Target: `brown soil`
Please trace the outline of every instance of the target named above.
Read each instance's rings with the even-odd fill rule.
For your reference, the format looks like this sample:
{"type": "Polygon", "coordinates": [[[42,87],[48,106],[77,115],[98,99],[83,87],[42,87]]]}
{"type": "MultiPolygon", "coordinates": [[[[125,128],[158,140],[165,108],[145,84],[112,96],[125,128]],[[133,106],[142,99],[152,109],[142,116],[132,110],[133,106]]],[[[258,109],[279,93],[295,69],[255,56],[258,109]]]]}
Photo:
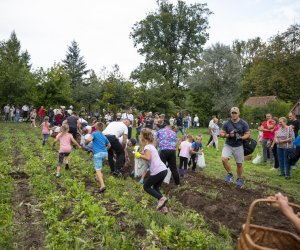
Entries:
{"type": "MultiPolygon", "coordinates": [[[[175,188],[173,184],[168,185],[164,185],[164,189],[168,194],[176,197],[184,206],[195,210],[204,215],[209,221],[209,226],[211,230],[217,233],[219,232],[219,225],[220,223],[227,226],[231,232],[235,243],[241,231],[242,226],[245,222],[250,204],[256,199],[267,197],[264,193],[264,189],[251,190],[244,188],[238,188],[233,184],[226,184],[224,181],[206,176],[202,173],[193,173],[185,179],[187,183],[187,187],[175,188]]],[[[252,222],[254,224],[285,230],[296,233],[296,230],[278,210],[266,204],[260,204],[254,211],[254,218],[252,222]]]]}
{"type": "Polygon", "coordinates": [[[13,155],[13,159],[12,166],[16,167],[20,167],[19,166],[24,164],[25,163],[25,159],[23,155],[21,153],[19,147],[15,147],[14,150],[13,155]]]}
{"type": "Polygon", "coordinates": [[[42,223],[42,212],[38,208],[37,204],[38,204],[37,200],[31,196],[29,189],[28,180],[29,176],[23,172],[14,172],[9,174],[15,179],[14,184],[14,191],[12,195],[13,199],[13,205],[15,212],[14,221],[16,232],[15,244],[17,244],[16,249],[43,249],[44,229],[42,223]]]}

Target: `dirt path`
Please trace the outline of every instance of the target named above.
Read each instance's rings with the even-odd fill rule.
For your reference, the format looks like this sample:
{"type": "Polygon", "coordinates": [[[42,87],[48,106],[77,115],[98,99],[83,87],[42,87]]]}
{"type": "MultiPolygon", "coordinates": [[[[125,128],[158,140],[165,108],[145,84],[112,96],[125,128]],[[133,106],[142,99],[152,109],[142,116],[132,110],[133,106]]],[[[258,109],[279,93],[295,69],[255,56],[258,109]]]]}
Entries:
{"type": "MultiPolygon", "coordinates": [[[[226,225],[231,231],[234,242],[236,241],[241,231],[242,226],[245,222],[250,204],[256,199],[265,197],[264,189],[253,190],[249,190],[245,188],[240,189],[233,184],[226,184],[221,180],[205,176],[203,173],[194,173],[186,178],[188,187],[183,187],[176,189],[172,184],[164,186],[165,191],[170,195],[174,196],[185,206],[193,209],[204,215],[210,222],[210,229],[218,234],[219,228],[219,223],[226,225]]],[[[296,233],[294,228],[280,212],[268,205],[263,205],[263,204],[255,209],[254,218],[254,224],[276,228],[296,233]]]]}
{"type": "Polygon", "coordinates": [[[42,249],[44,240],[44,227],[42,223],[43,222],[42,213],[38,206],[38,200],[31,195],[28,181],[30,177],[24,172],[20,170],[22,166],[26,161],[19,148],[16,146],[13,153],[13,164],[12,169],[15,170],[11,172],[10,175],[14,180],[14,190],[12,194],[13,207],[15,212],[14,216],[15,234],[15,249],[42,249]]]}

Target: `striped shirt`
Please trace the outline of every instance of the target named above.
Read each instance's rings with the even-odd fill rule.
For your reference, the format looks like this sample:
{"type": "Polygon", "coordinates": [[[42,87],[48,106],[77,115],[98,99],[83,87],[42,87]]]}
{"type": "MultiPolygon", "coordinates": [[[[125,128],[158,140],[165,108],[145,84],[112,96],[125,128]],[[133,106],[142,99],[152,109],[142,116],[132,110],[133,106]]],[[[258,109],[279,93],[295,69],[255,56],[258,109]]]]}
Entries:
{"type": "Polygon", "coordinates": [[[288,126],[284,127],[286,128],[281,127],[277,130],[275,134],[275,138],[277,145],[278,148],[291,148],[293,147],[292,140],[294,140],[295,137],[294,132],[292,128],[288,126]],[[287,139],[292,139],[288,142],[280,143],[279,145],[278,140],[285,140],[287,139]]]}

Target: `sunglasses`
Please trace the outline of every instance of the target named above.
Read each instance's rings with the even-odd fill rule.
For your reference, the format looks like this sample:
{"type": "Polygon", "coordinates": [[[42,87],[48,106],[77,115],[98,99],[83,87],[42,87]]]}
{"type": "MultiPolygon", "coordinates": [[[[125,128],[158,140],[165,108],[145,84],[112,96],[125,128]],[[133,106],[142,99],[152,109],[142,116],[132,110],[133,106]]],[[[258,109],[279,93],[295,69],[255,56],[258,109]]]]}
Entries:
{"type": "Polygon", "coordinates": [[[231,114],[237,114],[237,112],[231,112],[231,114]]]}

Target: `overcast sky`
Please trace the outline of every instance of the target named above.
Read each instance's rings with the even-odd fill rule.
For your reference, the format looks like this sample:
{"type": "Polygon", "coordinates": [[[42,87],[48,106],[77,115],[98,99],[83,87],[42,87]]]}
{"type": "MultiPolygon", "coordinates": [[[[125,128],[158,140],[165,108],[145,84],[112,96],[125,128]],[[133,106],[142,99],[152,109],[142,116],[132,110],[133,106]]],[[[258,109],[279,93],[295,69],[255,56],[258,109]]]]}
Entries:
{"type": "MultiPolygon", "coordinates": [[[[110,70],[112,65],[118,64],[124,76],[128,77],[131,71],[136,68],[143,59],[137,52],[129,35],[134,23],[144,18],[146,14],[156,8],[156,0],[22,0],[0,0],[0,40],[7,40],[14,29],[21,43],[23,50],[28,50],[34,68],[41,67],[47,68],[52,66],[54,62],[59,62],[65,58],[66,51],[72,40],[77,40],[88,67],[99,73],[101,68],[105,67],[110,70]]],[[[205,46],[218,42],[230,45],[234,39],[247,39],[259,36],[265,41],[271,36],[284,31],[291,25],[295,23],[300,23],[300,0],[207,0],[208,8],[215,13],[209,17],[209,28],[210,39],[205,46]]],[[[205,2],[196,0],[192,1],[186,3],[205,2]]]]}

